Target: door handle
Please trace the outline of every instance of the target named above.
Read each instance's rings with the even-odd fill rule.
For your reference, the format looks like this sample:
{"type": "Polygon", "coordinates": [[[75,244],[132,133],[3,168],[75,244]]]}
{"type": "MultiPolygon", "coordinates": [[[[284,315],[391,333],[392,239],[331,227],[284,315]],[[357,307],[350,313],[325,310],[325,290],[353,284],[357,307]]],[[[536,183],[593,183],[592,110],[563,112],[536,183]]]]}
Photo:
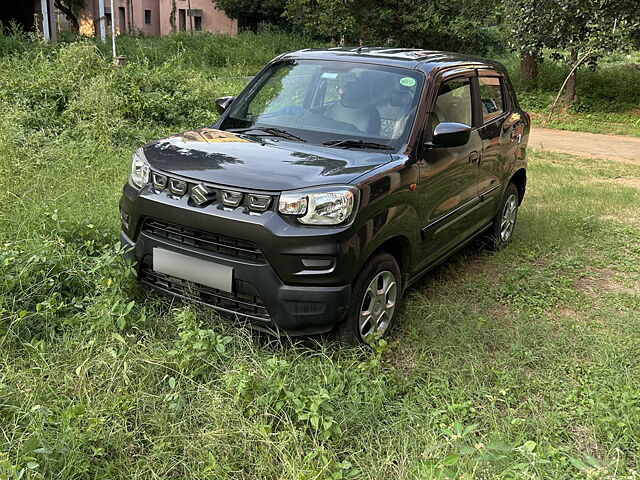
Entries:
{"type": "Polygon", "coordinates": [[[478,161],[480,161],[479,160],[481,156],[477,151],[474,151],[470,153],[468,159],[469,163],[472,164],[478,161]]]}
{"type": "Polygon", "coordinates": [[[522,134],[516,126],[514,126],[511,131],[510,133],[510,137],[511,141],[516,140],[517,140],[517,143],[520,144],[522,136],[522,134]]]}

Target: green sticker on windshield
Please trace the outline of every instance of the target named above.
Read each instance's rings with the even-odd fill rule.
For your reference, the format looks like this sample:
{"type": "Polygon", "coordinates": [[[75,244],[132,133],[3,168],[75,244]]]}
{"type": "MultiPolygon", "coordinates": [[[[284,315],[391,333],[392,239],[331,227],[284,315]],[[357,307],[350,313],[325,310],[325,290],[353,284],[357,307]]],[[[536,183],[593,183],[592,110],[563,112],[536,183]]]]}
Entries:
{"type": "Polygon", "coordinates": [[[409,77],[404,77],[400,79],[400,84],[407,87],[411,87],[415,86],[416,82],[417,81],[413,78],[409,77]]]}

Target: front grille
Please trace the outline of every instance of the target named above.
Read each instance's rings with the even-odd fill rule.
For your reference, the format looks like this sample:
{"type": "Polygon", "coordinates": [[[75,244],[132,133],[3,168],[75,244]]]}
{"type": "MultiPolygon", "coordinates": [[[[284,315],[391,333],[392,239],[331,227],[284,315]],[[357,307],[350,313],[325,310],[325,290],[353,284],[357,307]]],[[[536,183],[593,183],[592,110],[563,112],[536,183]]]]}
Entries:
{"type": "Polygon", "coordinates": [[[145,218],[142,228],[143,232],[169,239],[183,244],[188,245],[204,250],[240,258],[253,260],[262,263],[267,263],[259,247],[252,242],[218,234],[211,233],[151,218],[145,218]]]}
{"type": "Polygon", "coordinates": [[[241,293],[229,293],[213,288],[167,275],[162,273],[153,271],[148,265],[143,265],[141,271],[141,280],[151,285],[180,296],[198,301],[213,307],[222,309],[242,315],[246,315],[266,320],[270,317],[259,296],[241,293]]]}

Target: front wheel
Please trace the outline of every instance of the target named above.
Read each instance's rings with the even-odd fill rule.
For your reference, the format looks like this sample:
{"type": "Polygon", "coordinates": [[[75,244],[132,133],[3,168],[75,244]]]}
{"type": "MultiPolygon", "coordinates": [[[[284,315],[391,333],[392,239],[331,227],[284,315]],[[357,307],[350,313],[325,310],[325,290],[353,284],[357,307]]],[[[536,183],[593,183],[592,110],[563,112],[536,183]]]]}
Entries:
{"type": "Polygon", "coordinates": [[[340,343],[348,345],[358,345],[386,335],[394,320],[397,308],[402,292],[402,282],[400,269],[394,257],[386,252],[382,252],[369,259],[354,282],[350,307],[346,319],[335,329],[335,337],[340,343]]]}
{"type": "Polygon", "coordinates": [[[511,182],[506,189],[502,199],[498,210],[493,222],[493,226],[489,232],[489,239],[491,244],[494,249],[498,250],[504,247],[511,241],[517,218],[519,203],[519,193],[517,187],[511,182]]]}

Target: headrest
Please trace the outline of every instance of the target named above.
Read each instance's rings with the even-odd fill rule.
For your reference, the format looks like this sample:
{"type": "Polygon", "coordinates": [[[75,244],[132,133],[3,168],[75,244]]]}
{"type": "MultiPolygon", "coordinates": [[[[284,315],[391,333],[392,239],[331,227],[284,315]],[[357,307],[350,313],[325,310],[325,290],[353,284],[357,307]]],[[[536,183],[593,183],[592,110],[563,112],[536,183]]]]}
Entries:
{"type": "Polygon", "coordinates": [[[344,85],[342,94],[340,100],[341,104],[345,107],[352,108],[363,107],[370,99],[370,84],[361,80],[357,81],[349,82],[344,85]]]}
{"type": "Polygon", "coordinates": [[[388,102],[393,106],[398,107],[405,106],[411,102],[413,95],[410,91],[402,89],[404,90],[396,90],[392,92],[388,102]]]}

